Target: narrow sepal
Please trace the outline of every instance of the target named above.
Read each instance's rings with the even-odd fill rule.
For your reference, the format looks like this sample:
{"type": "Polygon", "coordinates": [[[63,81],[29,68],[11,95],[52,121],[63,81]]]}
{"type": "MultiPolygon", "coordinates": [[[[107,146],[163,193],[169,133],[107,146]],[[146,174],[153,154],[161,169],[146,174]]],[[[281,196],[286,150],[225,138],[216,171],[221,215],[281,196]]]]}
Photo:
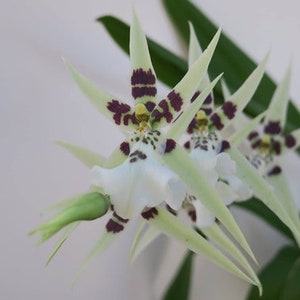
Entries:
{"type": "Polygon", "coordinates": [[[248,282],[255,285],[258,284],[243,272],[225,256],[205,239],[199,234],[194,230],[183,223],[180,220],[164,209],[156,206],[157,214],[153,217],[148,219],[149,223],[157,228],[167,235],[176,239],[183,243],[188,248],[196,253],[201,254],[215,263],[221,267],[248,282]]]}
{"type": "Polygon", "coordinates": [[[100,89],[93,83],[87,78],[81,74],[75,68],[65,61],[65,64],[70,72],[74,80],[78,86],[88,99],[93,106],[102,114],[111,121],[127,130],[126,127],[130,126],[135,128],[137,124],[135,117],[134,112],[128,104],[126,104],[100,89]]]}
{"type": "Polygon", "coordinates": [[[100,166],[104,166],[106,159],[102,156],[98,154],[83,147],[63,141],[55,141],[56,144],[62,147],[71,153],[74,157],[78,159],[84,164],[88,167],[90,168],[96,165],[100,166]]]}
{"type": "Polygon", "coordinates": [[[174,139],[174,140],[178,140],[181,136],[186,130],[186,129],[196,114],[207,97],[211,92],[216,84],[219,80],[221,78],[222,74],[220,74],[217,78],[212,81],[199,95],[193,102],[171,126],[170,130],[168,132],[168,136],[174,139]]]}
{"type": "Polygon", "coordinates": [[[255,92],[264,74],[268,58],[268,54],[261,63],[249,76],[247,79],[239,89],[217,109],[211,118],[216,128],[220,130],[226,128],[234,118],[236,116],[240,113],[251,99],[255,92]],[[215,119],[218,119],[218,122],[214,122],[215,119]]]}
{"type": "Polygon", "coordinates": [[[299,231],[295,226],[291,219],[282,205],[275,195],[271,187],[252,165],[249,162],[233,145],[227,152],[236,163],[236,168],[237,176],[251,188],[256,196],[267,206],[280,218],[282,222],[288,226],[295,236],[295,237],[299,237],[299,231]]]}
{"type": "Polygon", "coordinates": [[[209,240],[215,243],[219,246],[225,251],[237,262],[246,270],[251,278],[256,282],[259,288],[260,292],[262,288],[259,280],[256,274],[251,266],[245,257],[235,244],[231,241],[228,237],[220,228],[218,224],[214,223],[213,225],[203,228],[201,230],[209,240]]]}
{"type": "Polygon", "coordinates": [[[157,92],[156,85],[156,76],[152,64],[149,52],[147,41],[139,22],[135,12],[133,12],[133,17],[132,24],[130,28],[130,53],[132,73],[131,75],[132,95],[137,103],[143,103],[150,107],[150,112],[155,105],[156,99],[155,97],[157,92]]]}
{"type": "Polygon", "coordinates": [[[217,44],[220,35],[220,31],[219,29],[210,43],[207,48],[203,53],[189,69],[185,76],[182,79],[171,91],[166,98],[159,102],[158,104],[152,112],[150,121],[153,125],[153,127],[161,127],[166,125],[176,119],[190,101],[195,92],[197,91],[199,84],[205,75],[209,64],[217,44]]]}
{"type": "Polygon", "coordinates": [[[258,125],[264,116],[265,116],[266,112],[264,112],[262,113],[250,121],[249,120],[248,124],[241,129],[237,130],[234,134],[229,137],[229,140],[231,144],[237,146],[243,141],[245,141],[250,132],[254,130],[258,125]]]}
{"type": "Polygon", "coordinates": [[[130,250],[130,260],[132,264],[136,259],[151,243],[153,241],[160,235],[161,235],[161,231],[157,229],[157,228],[150,225],[143,221],[135,236],[132,246],[130,250]],[[147,228],[145,227],[148,226],[147,228]]]}
{"type": "Polygon", "coordinates": [[[73,231],[77,228],[80,223],[81,222],[76,222],[69,225],[65,228],[65,231],[59,241],[56,246],[51,253],[46,262],[46,265],[48,265],[56,255],[62,246],[68,238],[73,231]]]}
{"type": "MultiPolygon", "coordinates": [[[[286,71],[285,75],[280,83],[277,87],[273,95],[269,106],[267,110],[265,121],[264,120],[265,126],[265,130],[268,130],[268,125],[273,124],[277,122],[280,129],[280,132],[277,132],[274,134],[282,132],[283,128],[285,127],[287,111],[289,96],[289,92],[291,76],[291,64],[286,71]]],[[[273,132],[265,132],[271,134],[273,132]]]]}
{"type": "Polygon", "coordinates": [[[162,156],[162,159],[165,164],[178,175],[196,197],[220,220],[231,234],[240,244],[251,257],[255,260],[254,256],[247,242],[229,210],[205,177],[192,161],[185,150],[178,143],[175,148],[170,152],[162,156]]]}

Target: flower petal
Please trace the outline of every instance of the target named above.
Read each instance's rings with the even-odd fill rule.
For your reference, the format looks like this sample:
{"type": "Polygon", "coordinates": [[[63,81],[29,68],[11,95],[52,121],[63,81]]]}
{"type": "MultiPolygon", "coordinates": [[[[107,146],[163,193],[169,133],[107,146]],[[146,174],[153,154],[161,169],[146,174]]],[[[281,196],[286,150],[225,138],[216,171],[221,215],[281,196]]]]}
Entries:
{"type": "Polygon", "coordinates": [[[164,126],[173,121],[178,117],[190,100],[197,89],[200,82],[205,75],[209,64],[217,44],[220,35],[220,31],[219,29],[205,51],[189,69],[185,76],[182,79],[172,90],[167,96],[166,98],[159,102],[155,109],[152,112],[150,121],[151,121],[153,128],[158,127],[164,126]]]}
{"type": "Polygon", "coordinates": [[[229,125],[232,119],[241,112],[250,100],[254,94],[263,76],[268,58],[268,54],[261,63],[249,76],[240,88],[230,97],[230,101],[227,101],[215,111],[215,113],[211,115],[211,120],[216,128],[220,130],[224,128],[229,125]]]}
{"type": "Polygon", "coordinates": [[[200,199],[203,204],[220,220],[232,235],[241,245],[252,258],[254,256],[248,244],[239,228],[230,212],[218,195],[211,184],[210,184],[205,177],[205,173],[201,173],[201,169],[197,168],[184,149],[180,145],[176,145],[176,147],[171,151],[162,156],[162,159],[168,167],[179,175],[181,179],[191,190],[193,195],[200,199]]]}
{"type": "Polygon", "coordinates": [[[259,284],[245,274],[234,264],[218,250],[213,246],[199,234],[194,230],[189,227],[180,221],[170,213],[163,209],[159,207],[157,207],[150,218],[147,219],[148,222],[163,232],[167,235],[177,239],[183,243],[187,247],[191,250],[199,254],[201,254],[226,270],[254,285],[258,285],[259,284]]]}
{"type": "Polygon", "coordinates": [[[67,150],[88,167],[92,167],[95,165],[104,166],[106,159],[103,157],[91,151],[80,146],[75,145],[64,141],[55,141],[56,144],[66,149],[67,150]]]}
{"type": "Polygon", "coordinates": [[[132,72],[131,79],[132,91],[132,95],[136,102],[145,104],[149,111],[152,111],[156,104],[156,95],[157,91],[156,86],[156,77],[155,72],[153,68],[150,56],[146,38],[141,28],[137,17],[134,11],[132,24],[130,28],[130,53],[132,72]]]}
{"type": "Polygon", "coordinates": [[[120,126],[124,128],[124,130],[129,130],[127,127],[137,128],[137,123],[134,112],[129,105],[122,102],[111,95],[101,90],[93,83],[87,78],[81,74],[73,67],[69,63],[65,62],[65,64],[71,73],[74,80],[83,93],[84,93],[92,105],[96,107],[98,111],[115,124],[120,126]]]}

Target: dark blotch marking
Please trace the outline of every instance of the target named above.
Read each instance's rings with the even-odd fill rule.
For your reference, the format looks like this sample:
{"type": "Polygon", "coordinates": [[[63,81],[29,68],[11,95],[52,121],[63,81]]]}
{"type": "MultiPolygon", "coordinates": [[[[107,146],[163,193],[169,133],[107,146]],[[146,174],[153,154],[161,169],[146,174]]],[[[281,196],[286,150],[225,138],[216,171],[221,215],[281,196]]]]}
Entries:
{"type": "Polygon", "coordinates": [[[212,112],[213,111],[212,108],[202,108],[202,109],[205,113],[208,117],[212,112]]]}
{"type": "Polygon", "coordinates": [[[124,228],[124,226],[118,223],[112,219],[110,219],[106,225],[106,228],[107,232],[116,233],[117,233],[121,232],[124,228]]]}
{"type": "Polygon", "coordinates": [[[176,146],[176,142],[172,139],[167,139],[166,142],[165,152],[163,153],[169,153],[174,150],[176,146]]]}
{"type": "Polygon", "coordinates": [[[248,140],[250,141],[255,138],[259,136],[259,133],[257,131],[253,131],[251,132],[250,132],[248,136],[248,140]]]}
{"type": "Polygon", "coordinates": [[[124,142],[120,144],[120,150],[124,155],[128,156],[130,153],[130,146],[128,142],[124,142]]]}
{"type": "Polygon", "coordinates": [[[183,146],[185,147],[183,148],[190,149],[190,141],[186,141],[188,142],[185,142],[183,146]]]}
{"type": "Polygon", "coordinates": [[[279,155],[281,152],[281,146],[280,142],[273,140],[272,141],[272,147],[275,153],[275,154],[279,155]]]}
{"type": "Polygon", "coordinates": [[[175,216],[177,216],[177,212],[173,209],[172,209],[167,203],[166,208],[169,212],[175,216]]]}
{"type": "Polygon", "coordinates": [[[113,118],[116,124],[119,125],[121,124],[121,119],[122,115],[128,113],[130,110],[131,109],[129,105],[122,103],[116,100],[111,100],[113,101],[108,102],[107,107],[108,110],[113,113],[113,118]]]}
{"type": "Polygon", "coordinates": [[[145,106],[149,112],[152,112],[156,104],[153,102],[149,101],[145,103],[145,106]]]}
{"type": "Polygon", "coordinates": [[[123,119],[123,124],[127,126],[129,123],[130,120],[133,123],[131,124],[136,124],[137,126],[138,122],[136,118],[134,113],[130,114],[126,114],[123,119]]]}
{"type": "Polygon", "coordinates": [[[161,101],[160,102],[158,105],[162,110],[162,112],[160,112],[157,108],[153,110],[151,115],[154,119],[155,122],[159,122],[162,118],[165,118],[168,124],[169,123],[172,121],[173,117],[174,116],[170,113],[167,101],[165,99],[161,101]]]}
{"type": "Polygon", "coordinates": [[[226,101],[221,107],[221,108],[226,116],[227,116],[228,119],[233,119],[235,115],[237,108],[235,104],[234,104],[230,101],[226,101]]]}
{"type": "Polygon", "coordinates": [[[141,213],[142,217],[147,220],[149,220],[153,218],[158,215],[158,212],[156,208],[154,207],[152,208],[151,208],[146,211],[141,213]]]}
{"type": "Polygon", "coordinates": [[[226,140],[222,140],[220,151],[220,153],[225,151],[229,149],[230,149],[230,143],[226,140]]]}
{"type": "Polygon", "coordinates": [[[279,134],[281,132],[281,128],[280,123],[279,121],[269,121],[268,124],[267,123],[264,129],[264,132],[268,134],[279,134]]]}
{"type": "Polygon", "coordinates": [[[211,92],[204,101],[203,103],[204,105],[208,105],[212,103],[213,102],[213,98],[211,92]]]}
{"type": "Polygon", "coordinates": [[[254,149],[260,146],[261,142],[261,139],[258,140],[250,146],[253,148],[254,149]]]}
{"type": "Polygon", "coordinates": [[[199,90],[195,92],[190,101],[192,104],[200,94],[200,91],[199,90]]]}
{"type": "Polygon", "coordinates": [[[269,171],[267,175],[270,176],[277,175],[281,173],[282,171],[280,167],[278,166],[273,167],[270,171],[269,171]]]}
{"type": "Polygon", "coordinates": [[[192,221],[195,222],[196,222],[196,211],[195,210],[192,210],[188,211],[188,214],[192,221]]]}
{"type": "Polygon", "coordinates": [[[126,224],[129,220],[130,219],[125,219],[121,217],[115,212],[114,211],[113,215],[115,218],[121,222],[126,224]]]}
{"type": "Polygon", "coordinates": [[[179,93],[177,93],[173,90],[168,94],[167,98],[169,99],[171,107],[177,112],[179,112],[180,111],[183,104],[183,100],[179,93]]]}
{"type": "Polygon", "coordinates": [[[187,132],[190,134],[192,134],[197,127],[197,122],[195,118],[190,122],[190,123],[187,129],[187,132]]]}
{"type": "Polygon", "coordinates": [[[156,95],[157,91],[156,87],[142,86],[140,87],[132,87],[132,95],[134,99],[140,98],[144,96],[152,96],[154,97],[156,95]]]}
{"type": "Polygon", "coordinates": [[[131,78],[131,83],[132,85],[141,84],[145,84],[152,85],[156,83],[156,79],[154,74],[153,74],[151,69],[150,69],[147,71],[146,71],[141,68],[133,70],[133,72],[131,78]]]}
{"type": "Polygon", "coordinates": [[[221,130],[224,126],[221,121],[221,119],[218,114],[215,113],[211,115],[210,119],[214,126],[219,130],[221,130]]]}
{"type": "Polygon", "coordinates": [[[296,140],[290,133],[289,135],[285,136],[285,145],[289,148],[291,148],[295,146],[296,144],[296,140]]]}

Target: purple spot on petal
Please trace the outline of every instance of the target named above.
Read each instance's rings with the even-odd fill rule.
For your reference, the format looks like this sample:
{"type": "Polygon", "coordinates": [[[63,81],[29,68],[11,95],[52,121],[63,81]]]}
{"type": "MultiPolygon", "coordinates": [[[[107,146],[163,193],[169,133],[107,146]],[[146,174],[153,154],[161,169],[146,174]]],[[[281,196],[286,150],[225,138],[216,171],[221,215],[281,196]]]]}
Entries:
{"type": "Polygon", "coordinates": [[[291,148],[295,146],[296,145],[296,141],[294,137],[290,134],[286,136],[285,139],[285,145],[289,148],[291,148]]]}
{"type": "Polygon", "coordinates": [[[221,108],[228,119],[233,119],[235,115],[237,108],[235,104],[234,104],[230,101],[226,101],[221,107],[221,108]]]}
{"type": "Polygon", "coordinates": [[[129,114],[124,115],[123,119],[123,123],[126,127],[128,125],[131,120],[131,122],[132,124],[136,124],[137,126],[138,122],[136,118],[134,113],[127,113],[129,114]]]}
{"type": "Polygon", "coordinates": [[[141,213],[141,214],[144,219],[149,220],[153,218],[158,215],[158,212],[156,208],[155,207],[148,209],[148,210],[141,213]]]}
{"type": "Polygon", "coordinates": [[[149,101],[145,103],[145,106],[149,112],[152,112],[155,107],[155,103],[150,101],[149,101]]]}
{"type": "Polygon", "coordinates": [[[190,134],[192,134],[196,128],[197,127],[197,123],[195,117],[190,123],[187,129],[187,132],[190,134]]]}
{"type": "Polygon", "coordinates": [[[248,136],[248,140],[250,141],[256,137],[258,137],[258,135],[259,135],[257,131],[254,131],[250,132],[248,136]]]}
{"type": "Polygon", "coordinates": [[[151,116],[152,117],[153,117],[155,122],[159,122],[162,118],[165,118],[168,124],[169,123],[172,121],[173,117],[174,116],[170,113],[167,101],[165,99],[161,101],[160,101],[158,105],[159,108],[163,110],[161,111],[157,108],[152,111],[151,116]]]}
{"type": "Polygon", "coordinates": [[[113,215],[117,220],[121,222],[126,224],[129,220],[130,219],[125,219],[121,217],[115,212],[114,211],[113,215]]]}
{"type": "Polygon", "coordinates": [[[280,142],[273,140],[272,141],[272,146],[274,151],[278,156],[281,152],[281,146],[280,142]]]}
{"type": "Polygon", "coordinates": [[[131,83],[132,85],[141,84],[151,85],[155,84],[156,80],[155,75],[153,74],[151,69],[150,69],[147,71],[146,71],[141,68],[133,70],[133,72],[131,78],[131,83]]]}
{"type": "Polygon", "coordinates": [[[256,143],[251,144],[251,147],[254,149],[260,146],[261,142],[261,139],[260,139],[255,142],[256,143]]]}
{"type": "Polygon", "coordinates": [[[192,104],[200,94],[200,91],[199,90],[195,92],[190,101],[192,104]]]}
{"type": "Polygon", "coordinates": [[[224,126],[221,121],[221,119],[218,114],[214,113],[215,114],[211,115],[210,119],[214,126],[219,130],[221,130],[224,126]]]}
{"type": "Polygon", "coordinates": [[[130,106],[124,103],[122,103],[116,100],[111,100],[113,101],[108,102],[107,107],[108,110],[113,113],[113,118],[116,124],[119,125],[121,124],[121,118],[123,114],[125,114],[131,110],[130,106]]]}
{"type": "Polygon", "coordinates": [[[124,228],[124,226],[118,223],[112,219],[110,219],[106,225],[106,228],[107,232],[116,233],[117,233],[121,232],[124,228]]]}
{"type": "Polygon", "coordinates": [[[132,87],[132,95],[134,99],[140,98],[144,96],[155,96],[157,92],[157,89],[154,87],[146,86],[142,86],[140,87],[132,87]]]}
{"type": "Polygon", "coordinates": [[[269,176],[276,175],[280,174],[282,171],[280,167],[278,166],[273,167],[270,171],[269,171],[267,175],[269,176]]]}
{"type": "Polygon", "coordinates": [[[186,141],[188,142],[185,142],[183,146],[185,147],[183,148],[190,149],[190,141],[186,141]]]}
{"type": "Polygon", "coordinates": [[[269,121],[268,124],[267,123],[264,129],[264,132],[268,134],[279,134],[281,132],[281,128],[280,123],[279,121],[269,121]]]}
{"type": "Polygon", "coordinates": [[[172,139],[167,139],[166,142],[166,146],[164,154],[165,153],[169,153],[174,150],[176,146],[176,142],[172,139]]]}
{"type": "Polygon", "coordinates": [[[195,210],[192,210],[188,211],[188,214],[192,221],[195,222],[196,222],[196,211],[195,210]]]}
{"type": "Polygon", "coordinates": [[[211,104],[213,102],[213,98],[211,92],[204,101],[204,103],[202,104],[206,105],[211,104]]]}
{"type": "Polygon", "coordinates": [[[229,149],[230,149],[230,143],[228,141],[224,140],[222,140],[221,146],[220,153],[225,151],[229,149]]]}
{"type": "Polygon", "coordinates": [[[211,114],[213,110],[210,108],[202,108],[202,109],[205,113],[208,117],[210,114],[211,114]]]}
{"type": "Polygon", "coordinates": [[[177,93],[173,90],[167,96],[170,102],[171,107],[177,112],[179,112],[180,111],[183,104],[183,100],[180,95],[181,94],[177,93]]]}
{"type": "Polygon", "coordinates": [[[130,154],[130,146],[128,142],[124,142],[120,144],[120,149],[123,154],[127,156],[130,154]]]}

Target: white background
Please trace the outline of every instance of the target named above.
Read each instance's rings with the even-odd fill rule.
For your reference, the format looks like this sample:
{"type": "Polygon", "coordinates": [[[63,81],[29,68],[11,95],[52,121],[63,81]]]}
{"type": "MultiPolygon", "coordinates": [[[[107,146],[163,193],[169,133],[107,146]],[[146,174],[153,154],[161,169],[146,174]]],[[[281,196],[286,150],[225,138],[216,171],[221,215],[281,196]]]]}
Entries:
{"type": "MultiPolygon", "coordinates": [[[[1,106],[0,110],[1,164],[0,172],[1,192],[0,228],[1,232],[0,273],[0,300],[105,299],[156,299],[164,289],[171,271],[177,267],[183,249],[175,242],[167,256],[163,256],[168,243],[165,239],[161,239],[151,246],[132,267],[129,263],[128,253],[135,227],[134,223],[111,249],[95,260],[72,291],[70,283],[73,275],[88,251],[101,233],[105,220],[100,220],[81,226],[73,235],[54,261],[45,269],[45,263],[47,256],[56,243],[52,240],[37,248],[34,239],[27,236],[28,231],[46,219],[39,213],[54,202],[85,191],[89,185],[89,171],[66,152],[53,144],[52,139],[62,139],[85,146],[107,156],[121,139],[119,132],[91,107],[72,81],[61,60],[63,56],[106,90],[123,99],[130,99],[128,57],[114,44],[101,25],[95,22],[96,17],[106,14],[114,14],[129,22],[131,18],[132,1],[102,0],[73,1],[69,0],[52,1],[46,0],[11,0],[1,2],[0,19],[1,42],[0,71],[1,106]],[[157,273],[162,264],[161,259],[165,259],[162,270],[157,273]]],[[[300,77],[299,4],[296,0],[276,1],[199,0],[195,2],[257,61],[261,60],[267,51],[271,49],[268,71],[277,81],[281,78],[289,61],[293,55],[293,76],[291,93],[300,108],[300,77]]],[[[221,299],[239,300],[244,298],[248,285],[199,257],[193,283],[192,299],[221,299]]],[[[159,42],[181,55],[185,53],[159,1],[136,0],[135,7],[145,32],[159,42]]],[[[260,221],[236,210],[237,218],[260,263],[266,262],[285,241],[260,221]]],[[[291,156],[286,160],[290,177],[296,174],[295,157],[291,156]]],[[[160,85],[160,95],[166,93],[166,87],[160,85]]],[[[294,185],[294,195],[299,194],[299,187],[294,185]]]]}

